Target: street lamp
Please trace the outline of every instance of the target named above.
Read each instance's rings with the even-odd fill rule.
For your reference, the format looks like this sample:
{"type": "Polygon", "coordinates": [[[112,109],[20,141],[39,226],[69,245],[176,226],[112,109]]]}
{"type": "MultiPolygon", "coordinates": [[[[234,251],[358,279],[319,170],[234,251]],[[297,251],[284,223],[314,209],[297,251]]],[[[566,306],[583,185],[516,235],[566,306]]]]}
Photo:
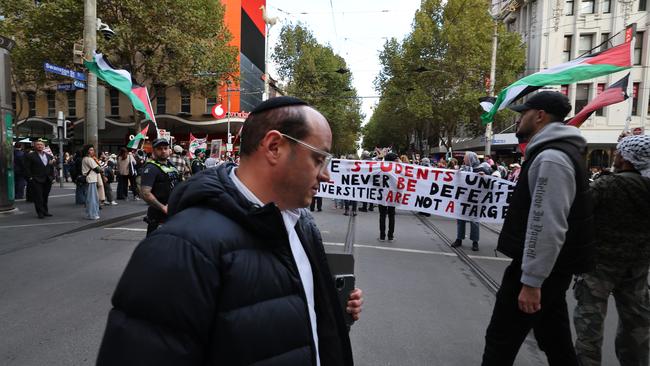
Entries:
{"type": "Polygon", "coordinates": [[[263,100],[267,100],[269,97],[269,82],[268,61],[269,33],[272,26],[276,24],[278,19],[277,17],[268,17],[266,9],[264,5],[263,5],[258,9],[262,10],[262,16],[266,26],[265,31],[265,59],[264,82],[264,91],[263,100]]]}

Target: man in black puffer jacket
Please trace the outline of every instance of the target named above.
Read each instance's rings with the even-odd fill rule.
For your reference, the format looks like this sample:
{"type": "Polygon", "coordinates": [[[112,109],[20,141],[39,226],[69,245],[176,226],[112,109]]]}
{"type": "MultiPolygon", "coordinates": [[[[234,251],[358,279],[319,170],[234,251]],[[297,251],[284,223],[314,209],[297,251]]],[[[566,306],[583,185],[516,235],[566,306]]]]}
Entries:
{"type": "MultiPolygon", "coordinates": [[[[326,118],[297,98],[281,97],[268,100],[251,112],[242,129],[241,165],[224,164],[198,174],[177,187],[169,201],[170,218],[165,225],[139,244],[125,270],[112,299],[113,304],[98,357],[97,365],[265,365],[353,365],[350,342],[325,255],[320,235],[310,214],[302,208],[308,206],[320,182],[329,180],[331,133],[326,118]]],[[[355,289],[350,295],[347,311],[357,320],[363,300],[361,290],[355,289]]]]}

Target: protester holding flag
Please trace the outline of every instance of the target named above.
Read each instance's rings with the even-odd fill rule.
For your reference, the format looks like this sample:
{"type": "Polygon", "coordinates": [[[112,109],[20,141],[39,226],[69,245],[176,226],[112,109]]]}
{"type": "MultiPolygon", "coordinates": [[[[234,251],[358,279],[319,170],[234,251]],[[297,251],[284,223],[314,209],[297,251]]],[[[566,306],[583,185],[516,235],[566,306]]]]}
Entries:
{"type": "Polygon", "coordinates": [[[650,358],[650,304],[647,278],[650,265],[650,227],[647,222],[650,215],[650,135],[628,136],[619,142],[614,160],[615,174],[605,175],[591,184],[591,190],[595,205],[596,268],[578,277],[574,289],[577,302],[573,317],[576,333],[576,350],[581,366],[600,366],[604,327],[610,293],[614,296],[619,322],[616,332],[615,348],[617,357],[621,365],[648,365],[650,358]]]}
{"type": "Polygon", "coordinates": [[[572,339],[566,300],[566,292],[574,275],[591,270],[590,262],[593,246],[593,208],[589,190],[587,170],[585,164],[586,142],[578,129],[561,123],[572,108],[565,94],[554,92],[539,92],[524,103],[511,109],[522,114],[517,122],[516,136],[521,140],[529,140],[525,162],[521,170],[498,241],[497,250],[513,259],[505,271],[497,296],[491,320],[486,333],[486,342],[482,365],[487,366],[512,365],[523,341],[532,328],[540,347],[546,354],[550,365],[578,366],[572,339]]]}

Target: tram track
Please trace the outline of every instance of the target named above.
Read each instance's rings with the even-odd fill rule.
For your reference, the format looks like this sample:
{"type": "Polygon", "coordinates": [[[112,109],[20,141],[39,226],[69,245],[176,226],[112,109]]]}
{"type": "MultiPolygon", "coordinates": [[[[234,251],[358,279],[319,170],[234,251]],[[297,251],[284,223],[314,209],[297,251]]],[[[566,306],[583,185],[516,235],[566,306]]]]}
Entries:
{"type": "MultiPolygon", "coordinates": [[[[450,246],[454,242],[446,236],[443,231],[432,222],[425,217],[415,214],[414,214],[424,225],[436,234],[456,255],[462,262],[470,268],[489,291],[496,295],[500,285],[496,280],[489,275],[487,271],[480,266],[475,260],[470,257],[461,249],[450,246]]],[[[496,229],[490,228],[492,232],[496,232],[496,229]]]]}

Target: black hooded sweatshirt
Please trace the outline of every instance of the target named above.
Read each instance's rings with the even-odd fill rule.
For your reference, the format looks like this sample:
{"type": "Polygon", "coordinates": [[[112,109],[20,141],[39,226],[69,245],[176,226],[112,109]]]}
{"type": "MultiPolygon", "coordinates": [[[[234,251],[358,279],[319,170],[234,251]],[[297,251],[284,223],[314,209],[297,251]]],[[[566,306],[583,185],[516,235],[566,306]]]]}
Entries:
{"type": "MultiPolygon", "coordinates": [[[[261,207],[252,203],[240,194],[228,175],[233,165],[223,164],[198,174],[176,188],[169,202],[170,220],[137,246],[117,286],[98,358],[97,365],[157,365],[317,365],[306,298],[279,208],[272,203],[261,207]]],[[[309,259],[313,273],[320,360],[323,366],[353,364],[349,338],[326,259],[320,235],[310,214],[304,209],[296,226],[296,231],[309,259]]]]}

